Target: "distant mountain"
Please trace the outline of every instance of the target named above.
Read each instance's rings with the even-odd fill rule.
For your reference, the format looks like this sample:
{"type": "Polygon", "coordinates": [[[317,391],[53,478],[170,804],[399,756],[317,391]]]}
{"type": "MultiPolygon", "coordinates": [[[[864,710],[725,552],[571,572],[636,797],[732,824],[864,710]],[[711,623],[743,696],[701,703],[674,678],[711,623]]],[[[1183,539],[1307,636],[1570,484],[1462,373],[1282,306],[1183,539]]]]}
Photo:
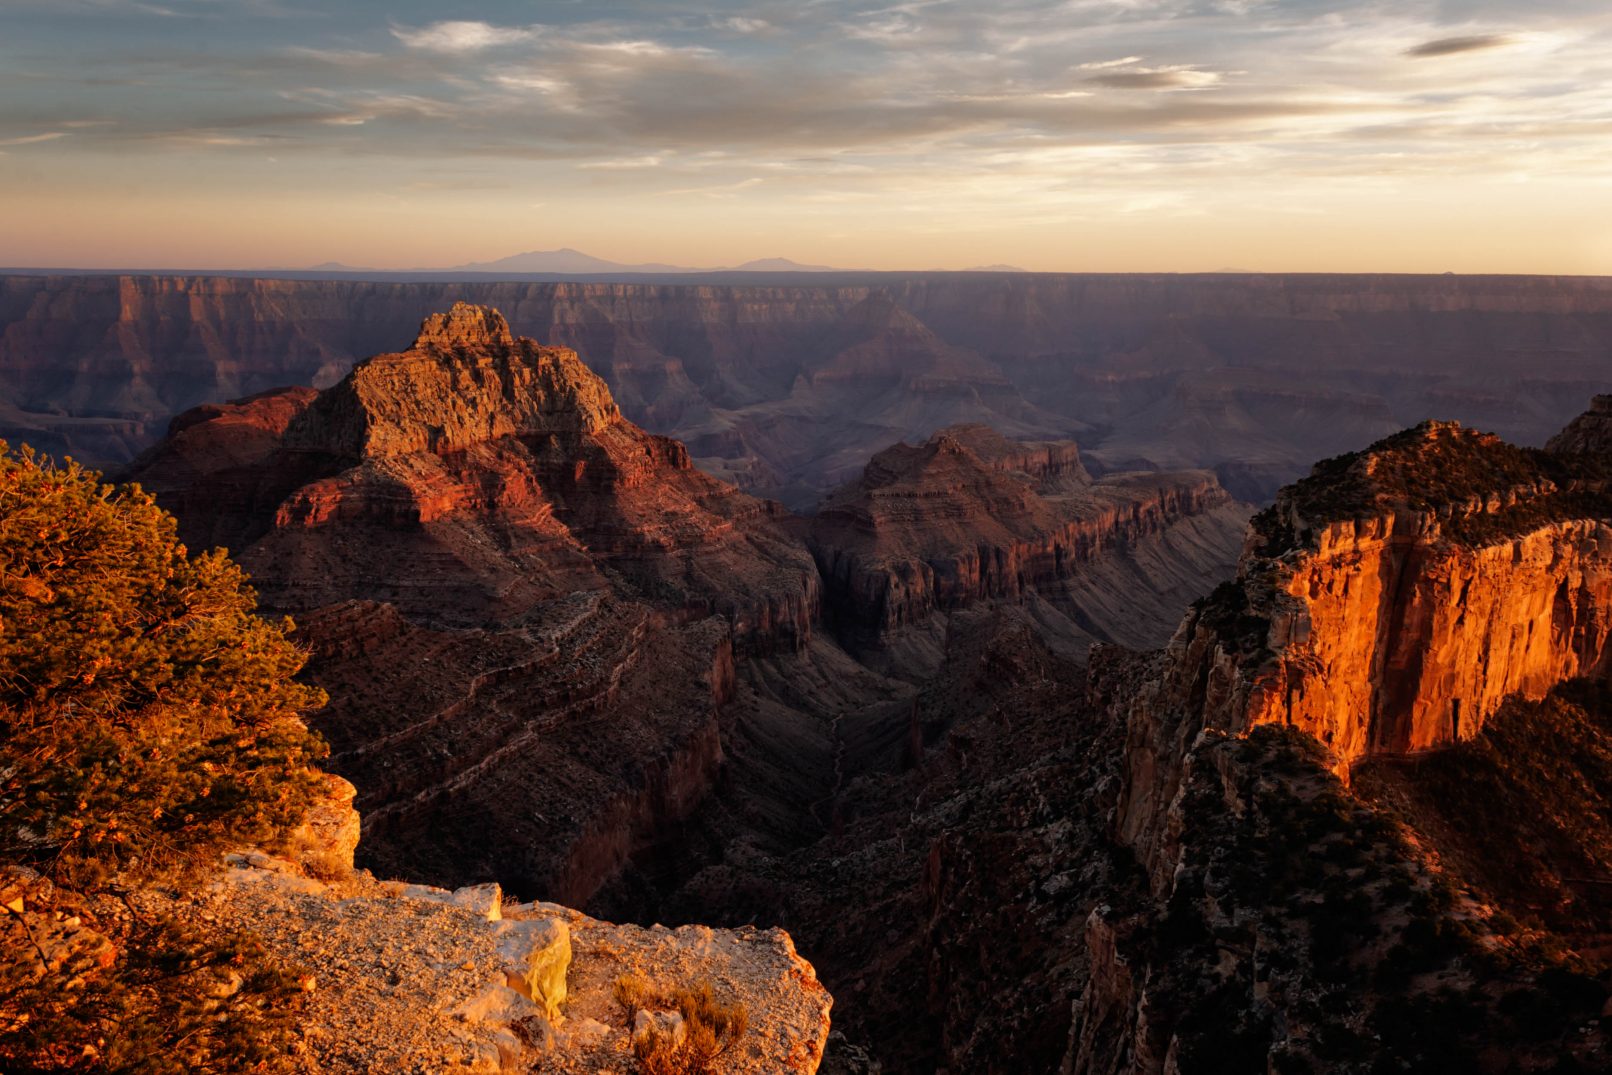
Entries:
{"type": "Polygon", "coordinates": [[[734,267],[728,271],[759,272],[826,272],[841,271],[829,266],[803,264],[787,258],[774,257],[753,260],[734,267]]]}
{"type": "Polygon", "coordinates": [[[492,261],[472,263],[455,267],[454,271],[485,272],[590,274],[613,273],[699,273],[721,271],[760,272],[814,272],[837,271],[828,266],[806,265],[781,257],[758,259],[734,267],[698,268],[658,263],[628,264],[609,261],[569,248],[552,251],[531,251],[492,261]]]}
{"type": "Polygon", "coordinates": [[[551,273],[586,274],[594,273],[633,272],[660,273],[694,271],[682,267],[664,264],[624,264],[598,258],[571,248],[549,251],[531,251],[491,261],[471,263],[454,267],[455,271],[484,272],[551,273]]]}
{"type": "Polygon", "coordinates": [[[1006,264],[992,264],[988,265],[971,267],[962,271],[973,272],[1025,273],[1029,271],[1017,266],[1006,264]]]}

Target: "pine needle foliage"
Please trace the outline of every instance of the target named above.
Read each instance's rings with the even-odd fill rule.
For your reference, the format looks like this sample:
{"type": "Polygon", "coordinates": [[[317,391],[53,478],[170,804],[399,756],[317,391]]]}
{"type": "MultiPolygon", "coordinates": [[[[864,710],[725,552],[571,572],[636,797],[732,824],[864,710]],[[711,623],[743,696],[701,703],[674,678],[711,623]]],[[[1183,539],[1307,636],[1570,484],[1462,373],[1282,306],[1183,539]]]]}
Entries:
{"type": "Polygon", "coordinates": [[[306,655],[287,637],[292,624],[259,619],[243,572],[219,549],[190,558],[176,537],[176,522],[137,487],[114,488],[72,461],[59,467],[26,448],[14,453],[0,441],[0,861],[29,862],[64,880],[88,884],[111,873],[151,877],[189,863],[209,861],[230,844],[265,842],[296,825],[315,787],[311,764],[325,749],[298,714],[324,703],[322,692],[294,681],[306,655]]]}

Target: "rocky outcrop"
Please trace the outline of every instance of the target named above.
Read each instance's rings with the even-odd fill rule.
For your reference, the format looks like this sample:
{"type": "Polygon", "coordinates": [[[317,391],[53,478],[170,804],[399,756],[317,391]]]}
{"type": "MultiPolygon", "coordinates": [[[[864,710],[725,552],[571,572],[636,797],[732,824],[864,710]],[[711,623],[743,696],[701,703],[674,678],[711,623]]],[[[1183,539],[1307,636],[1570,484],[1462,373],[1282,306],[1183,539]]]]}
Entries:
{"type": "Polygon", "coordinates": [[[719,1003],[744,1007],[749,1023],[720,1070],[740,1073],[816,1072],[828,1035],[831,998],[783,930],[642,927],[601,922],[556,904],[505,902],[495,885],[459,892],[375,881],[367,876],[323,883],[289,873],[275,860],[257,858],[232,865],[208,890],[163,909],[205,928],[243,930],[261,940],[268,957],[306,969],[307,1005],[299,1020],[308,1070],[333,1073],[425,1070],[448,1073],[553,1072],[630,1073],[640,1070],[634,1051],[634,1024],[643,1011],[622,1007],[615,984],[626,976],[644,982],[650,994],[710,986],[719,1003]]]}
{"type": "Polygon", "coordinates": [[[16,413],[0,412],[0,436],[72,451],[94,463],[118,463],[162,435],[167,418],[201,402],[238,397],[287,384],[333,385],[359,359],[394,347],[428,315],[463,299],[503,309],[518,332],[583,353],[632,420],[689,444],[702,468],[803,509],[851,477],[876,450],[956,423],[983,422],[1018,438],[1078,438],[1104,470],[1212,468],[1239,499],[1263,501],[1319,458],[1362,445],[1431,414],[1453,417],[1527,444],[1540,443],[1580,405],[1586,390],[1612,391],[1604,360],[1612,333],[1612,293],[1604,279],[1549,277],[961,274],[824,276],[759,285],[689,278],[633,282],[309,280],[152,276],[0,277],[0,394],[16,413]]]}
{"type": "Polygon", "coordinates": [[[429,453],[445,455],[506,438],[596,434],[623,420],[605,384],[571,351],[515,339],[498,311],[459,303],[448,312],[427,318],[412,346],[404,352],[373,357],[316,400],[287,431],[285,445],[290,451],[324,453],[351,461],[429,453]]]}
{"type": "Polygon", "coordinates": [[[1203,734],[1241,736],[1262,725],[1292,726],[1322,742],[1340,773],[1364,758],[1425,750],[1472,738],[1508,696],[1539,698],[1564,679],[1612,673],[1612,503],[1603,459],[1524,450],[1450,423],[1427,423],[1351,456],[1325,462],[1254,520],[1237,578],[1191,610],[1172,641],[1159,681],[1131,709],[1127,791],[1117,822],[1122,840],[1138,848],[1159,889],[1169,885],[1181,819],[1172,816],[1195,744],[1203,734]]]}
{"type": "Polygon", "coordinates": [[[1547,451],[1569,455],[1612,455],[1612,395],[1599,395],[1594,398],[1590,410],[1577,418],[1546,444],[1547,451]]]}
{"type": "MultiPolygon", "coordinates": [[[[1117,475],[1093,482],[1080,464],[1077,447],[1068,443],[1014,443],[981,426],[944,429],[921,446],[896,445],[874,457],[860,478],[828,498],[812,521],[808,538],[825,580],[827,598],[842,627],[876,636],[921,621],[932,613],[988,599],[1017,600],[1034,591],[1053,591],[1104,557],[1116,557],[1184,520],[1211,515],[1232,502],[1209,473],[1117,475]]],[[[1227,527],[1241,526],[1239,515],[1227,527]]]]}

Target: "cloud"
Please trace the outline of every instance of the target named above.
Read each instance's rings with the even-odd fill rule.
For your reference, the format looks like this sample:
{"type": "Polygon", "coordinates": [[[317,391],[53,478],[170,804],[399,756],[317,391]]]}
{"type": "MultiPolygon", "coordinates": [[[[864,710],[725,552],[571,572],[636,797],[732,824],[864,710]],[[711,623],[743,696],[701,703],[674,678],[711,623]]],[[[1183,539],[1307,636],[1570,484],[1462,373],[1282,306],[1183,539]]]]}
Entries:
{"type": "Polygon", "coordinates": [[[361,50],[326,49],[310,47],[294,46],[285,50],[286,56],[339,67],[360,67],[372,65],[385,58],[380,53],[361,50]]]}
{"type": "Polygon", "coordinates": [[[712,20],[714,26],[738,34],[758,34],[771,29],[772,24],[765,19],[738,16],[712,20]]]}
{"type": "Polygon", "coordinates": [[[434,163],[470,161],[516,189],[529,181],[530,162],[544,162],[543,181],[702,198],[863,198],[863,191],[939,188],[945,176],[1047,176],[1050,184],[1078,175],[1118,182],[1088,151],[1139,145],[1125,178],[1267,174],[1311,168],[1371,178],[1445,166],[1487,175],[1479,145],[1511,137],[1554,140],[1568,168],[1582,172],[1608,114],[1601,86],[1612,14],[1562,12],[1562,0],[1540,0],[1527,33],[1439,36],[1473,28],[1456,0],[1436,13],[1360,6],[1358,19],[1315,15],[1318,0],[998,0],[987,6],[920,0],[753,0],[705,15],[670,12],[648,0],[544,5],[541,25],[509,15],[438,21],[423,0],[414,0],[379,28],[340,6],[316,26],[286,20],[257,40],[258,22],[229,50],[207,50],[173,39],[73,48],[88,62],[56,68],[0,45],[0,87],[39,86],[14,100],[61,98],[53,109],[0,105],[9,132],[62,131],[82,115],[106,116],[109,127],[73,131],[72,146],[128,151],[166,137],[328,161],[370,157],[402,162],[399,174],[434,163]],[[1532,64],[1408,64],[1400,57],[1451,55],[1504,45],[1551,58],[1550,80],[1532,64]]]}
{"type": "Polygon", "coordinates": [[[36,144],[53,141],[67,137],[67,132],[58,131],[25,136],[0,139],[0,146],[12,146],[36,144]]]}
{"type": "Polygon", "coordinates": [[[1221,82],[1222,77],[1219,73],[1190,67],[1171,67],[1128,70],[1120,70],[1090,77],[1086,81],[1091,84],[1113,89],[1140,90],[1172,90],[1209,88],[1221,82]]]}
{"type": "Polygon", "coordinates": [[[392,28],[393,35],[408,47],[428,51],[458,54],[477,52],[496,47],[518,44],[532,40],[537,34],[536,29],[519,27],[500,27],[479,21],[454,20],[437,22],[423,28],[414,29],[399,27],[392,28]]]}
{"type": "Polygon", "coordinates": [[[1405,50],[1404,55],[1417,58],[1439,57],[1503,47],[1512,44],[1515,39],[1509,35],[1489,34],[1447,37],[1428,41],[1405,50]]]}
{"type": "Polygon", "coordinates": [[[576,166],[585,170],[626,171],[656,168],[662,164],[664,158],[659,155],[646,155],[638,157],[584,162],[576,166]]]}
{"type": "Polygon", "coordinates": [[[662,196],[691,196],[695,195],[716,198],[731,197],[740,192],[763,184],[765,180],[758,177],[752,177],[732,183],[700,187],[684,188],[657,192],[662,196]]]}

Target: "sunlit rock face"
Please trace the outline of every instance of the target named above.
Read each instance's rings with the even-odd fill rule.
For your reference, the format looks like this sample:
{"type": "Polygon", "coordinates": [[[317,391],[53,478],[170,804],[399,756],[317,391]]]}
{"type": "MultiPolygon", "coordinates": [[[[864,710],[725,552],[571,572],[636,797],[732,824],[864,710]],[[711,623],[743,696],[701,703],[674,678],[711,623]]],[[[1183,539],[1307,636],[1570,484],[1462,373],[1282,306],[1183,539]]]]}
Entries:
{"type": "Polygon", "coordinates": [[[1340,773],[1364,758],[1426,750],[1473,738],[1506,697],[1540,698],[1567,678],[1608,676],[1612,662],[1612,460],[1597,454],[1525,450],[1451,423],[1426,423],[1355,455],[1327,461],[1253,520],[1238,579],[1193,608],[1171,642],[1160,680],[1131,708],[1127,794],[1117,817],[1121,838],[1139,847],[1162,885],[1171,860],[1172,826],[1167,816],[1199,733],[1238,736],[1264,724],[1292,725],[1324,743],[1340,773]]]}
{"type": "MultiPolygon", "coordinates": [[[[679,990],[710,989],[713,1002],[746,1015],[746,1030],[727,1044],[726,1070],[764,1075],[816,1072],[825,1052],[832,999],[784,929],[640,926],[602,921],[552,902],[516,902],[495,882],[448,889],[381,879],[353,865],[360,819],[351,807],[352,785],[327,776],[328,789],[278,856],[250,846],[231,853],[204,884],[135,890],[132,905],[179,921],[200,935],[230,938],[246,932],[279,965],[300,968],[306,999],[299,1013],[301,1070],[334,1074],[416,1070],[471,1075],[554,1070],[622,1074],[641,1070],[634,1048],[637,1027],[648,1017],[666,1017],[679,990]],[[627,978],[637,987],[626,1004],[617,985],[627,978]]],[[[0,896],[43,942],[42,953],[74,955],[108,967],[120,954],[102,936],[31,905],[49,882],[14,868],[0,872],[0,896]]]]}

